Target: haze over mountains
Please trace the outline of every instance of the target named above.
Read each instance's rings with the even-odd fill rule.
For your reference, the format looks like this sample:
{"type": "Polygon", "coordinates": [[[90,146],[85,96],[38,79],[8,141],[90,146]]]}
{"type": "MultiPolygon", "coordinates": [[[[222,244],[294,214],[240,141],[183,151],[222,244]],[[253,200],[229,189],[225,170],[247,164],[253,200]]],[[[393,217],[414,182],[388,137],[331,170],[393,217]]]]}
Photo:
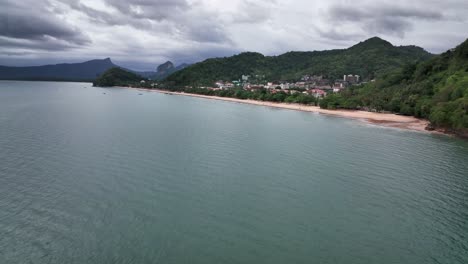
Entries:
{"type": "Polygon", "coordinates": [[[190,65],[189,64],[184,63],[178,66],[176,66],[170,61],[168,61],[163,64],[159,65],[156,72],[149,76],[147,77],[154,80],[159,80],[163,79],[173,73],[183,69],[190,65]]]}
{"type": "Polygon", "coordinates": [[[117,67],[109,58],[99,60],[93,60],[80,63],[66,63],[62,64],[38,66],[24,67],[18,67],[0,66],[0,79],[23,80],[39,80],[62,81],[86,81],[93,80],[102,73],[110,68],[117,67]]]}
{"type": "MultiPolygon", "coordinates": [[[[0,79],[7,80],[32,80],[55,81],[92,81],[106,71],[112,68],[117,67],[125,69],[113,63],[109,57],[105,59],[99,59],[78,63],[67,63],[51,65],[20,67],[0,66],[0,79]]],[[[189,64],[182,64],[176,67],[169,61],[159,66],[158,66],[156,71],[139,72],[127,69],[126,70],[133,72],[143,77],[158,80],[164,78],[170,74],[184,68],[189,64]]]]}

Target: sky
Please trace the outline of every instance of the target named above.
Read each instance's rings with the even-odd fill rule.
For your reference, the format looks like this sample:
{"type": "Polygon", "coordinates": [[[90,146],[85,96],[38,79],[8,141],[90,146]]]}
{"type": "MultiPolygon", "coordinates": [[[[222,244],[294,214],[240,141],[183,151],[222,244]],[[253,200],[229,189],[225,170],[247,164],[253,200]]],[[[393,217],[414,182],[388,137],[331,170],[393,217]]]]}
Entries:
{"type": "Polygon", "coordinates": [[[417,45],[433,53],[440,53],[456,46],[468,38],[468,0],[394,0],[390,1],[368,0],[329,0],[325,1],[305,0],[0,0],[0,65],[18,66],[52,64],[64,62],[79,62],[110,57],[115,64],[137,70],[154,70],[158,65],[170,60],[177,64],[198,62],[207,58],[229,56],[246,51],[253,51],[268,55],[276,55],[289,51],[305,51],[346,48],[373,36],[381,37],[396,45],[417,45]]]}

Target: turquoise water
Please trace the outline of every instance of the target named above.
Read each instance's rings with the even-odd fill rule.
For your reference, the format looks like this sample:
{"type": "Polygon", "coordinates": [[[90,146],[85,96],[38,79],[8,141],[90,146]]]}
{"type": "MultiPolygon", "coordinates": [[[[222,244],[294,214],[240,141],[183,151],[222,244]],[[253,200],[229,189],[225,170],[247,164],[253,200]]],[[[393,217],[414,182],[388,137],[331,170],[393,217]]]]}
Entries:
{"type": "Polygon", "coordinates": [[[309,113],[118,88],[93,88],[88,84],[76,83],[21,82],[1,81],[0,86],[0,263],[351,263],[468,264],[468,143],[459,139],[368,125],[358,121],[309,113]]]}

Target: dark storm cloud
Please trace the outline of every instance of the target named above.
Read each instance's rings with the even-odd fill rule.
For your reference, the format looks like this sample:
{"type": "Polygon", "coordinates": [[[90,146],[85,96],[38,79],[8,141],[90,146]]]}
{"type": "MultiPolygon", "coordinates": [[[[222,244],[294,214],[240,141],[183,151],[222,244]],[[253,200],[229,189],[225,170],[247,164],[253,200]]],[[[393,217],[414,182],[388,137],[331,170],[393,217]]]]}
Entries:
{"type": "Polygon", "coordinates": [[[403,37],[405,32],[413,27],[412,26],[408,21],[389,18],[380,18],[382,19],[377,19],[372,23],[365,24],[364,27],[367,31],[374,33],[384,33],[398,36],[403,37]]]}
{"type": "Polygon", "coordinates": [[[190,7],[186,0],[121,0],[104,0],[108,5],[114,7],[120,11],[121,13],[125,13],[132,17],[160,21],[174,16],[174,14],[181,13],[189,9],[190,7]]]}
{"type": "Polygon", "coordinates": [[[395,0],[391,2],[384,0],[329,0],[325,1],[315,0],[164,0],[0,0],[0,64],[22,65],[55,62],[74,62],[96,58],[109,57],[131,69],[133,64],[140,69],[153,69],[162,62],[170,59],[176,63],[200,61],[210,57],[226,56],[245,51],[256,51],[270,55],[276,55],[291,50],[320,50],[334,48],[346,48],[369,37],[377,35],[397,45],[416,44],[436,53],[455,46],[466,38],[468,3],[464,0],[395,0]]]}
{"type": "Polygon", "coordinates": [[[258,0],[254,1],[250,0],[243,0],[240,5],[239,9],[236,14],[233,15],[233,23],[240,23],[253,24],[260,23],[266,21],[271,18],[272,14],[272,7],[276,6],[276,1],[272,0],[267,2],[258,0]]]}
{"type": "Polygon", "coordinates": [[[435,11],[428,10],[424,8],[402,7],[393,6],[389,6],[384,4],[377,4],[373,6],[347,6],[337,5],[329,7],[329,15],[334,19],[340,19],[348,21],[360,21],[365,20],[371,18],[387,18],[391,17],[396,18],[407,18],[430,19],[440,19],[443,17],[442,13],[435,11]]]}
{"type": "Polygon", "coordinates": [[[194,47],[193,50],[177,50],[171,51],[167,54],[169,58],[175,58],[175,64],[184,63],[193,63],[197,62],[202,61],[208,58],[213,58],[231,56],[242,52],[246,50],[244,50],[228,47],[223,47],[207,45],[199,45],[201,46],[194,47]]]}
{"type": "Polygon", "coordinates": [[[209,28],[210,27],[201,26],[203,27],[188,27],[186,33],[190,40],[203,43],[203,42],[214,43],[221,43],[225,42],[229,40],[221,27],[213,26],[209,28]]]}
{"type": "Polygon", "coordinates": [[[111,10],[115,9],[118,12],[112,12],[112,13],[99,10],[84,4],[78,0],[61,0],[61,2],[68,5],[73,9],[82,13],[87,16],[91,21],[111,26],[120,25],[128,25],[145,30],[151,29],[151,21],[155,21],[160,22],[164,20],[171,20],[173,15],[184,10],[186,6],[185,1],[174,1],[174,3],[168,3],[164,1],[143,1],[139,0],[129,1],[105,1],[106,6],[111,10]]]}
{"type": "Polygon", "coordinates": [[[326,31],[321,29],[317,27],[314,27],[316,32],[322,37],[326,39],[337,41],[347,41],[350,39],[360,39],[364,38],[364,36],[360,34],[350,33],[344,33],[338,32],[334,29],[333,29],[326,31]]]}
{"type": "Polygon", "coordinates": [[[441,20],[445,18],[440,11],[436,11],[426,8],[406,6],[392,6],[385,4],[380,4],[376,3],[371,5],[353,6],[334,5],[329,8],[328,11],[329,20],[334,24],[343,25],[351,23],[365,31],[374,34],[388,34],[403,37],[406,32],[412,28],[412,24],[410,20],[413,22],[417,20],[441,20]]]}
{"type": "Polygon", "coordinates": [[[0,10],[0,36],[2,39],[0,46],[7,46],[14,42],[20,47],[28,47],[44,49],[51,49],[58,48],[63,49],[67,46],[71,47],[75,46],[84,45],[91,41],[78,29],[61,20],[54,14],[43,6],[50,4],[46,1],[36,1],[32,2],[26,1],[4,1],[0,10]]]}
{"type": "MultiPolygon", "coordinates": [[[[19,39],[4,37],[0,36],[0,47],[3,47],[5,49],[28,50],[56,51],[61,51],[70,49],[72,46],[68,42],[55,39],[47,36],[42,38],[38,41],[34,39],[29,40],[27,39],[19,39]]],[[[11,53],[11,51],[5,50],[0,51],[1,54],[11,53]]]]}
{"type": "Polygon", "coordinates": [[[105,12],[95,9],[83,4],[79,1],[76,1],[73,0],[69,1],[62,1],[67,4],[72,8],[85,14],[89,17],[89,19],[95,23],[105,24],[113,26],[114,25],[125,25],[126,21],[122,20],[121,17],[105,12]]]}
{"type": "Polygon", "coordinates": [[[95,9],[80,2],[75,0],[62,0],[61,2],[67,4],[73,9],[80,12],[85,15],[92,21],[109,26],[129,26],[139,30],[146,31],[154,34],[167,33],[180,37],[188,41],[193,41],[203,43],[221,43],[230,41],[223,26],[216,13],[211,13],[204,11],[197,10],[194,4],[190,4],[185,0],[131,0],[127,1],[121,0],[105,0],[105,3],[108,8],[117,11],[111,13],[95,9]]]}

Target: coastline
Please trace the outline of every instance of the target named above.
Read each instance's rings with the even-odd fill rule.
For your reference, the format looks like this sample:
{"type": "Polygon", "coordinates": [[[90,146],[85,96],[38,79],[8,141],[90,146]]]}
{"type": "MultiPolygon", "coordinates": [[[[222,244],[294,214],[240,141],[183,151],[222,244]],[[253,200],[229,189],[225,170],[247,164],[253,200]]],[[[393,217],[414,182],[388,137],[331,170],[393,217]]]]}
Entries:
{"type": "MultiPolygon", "coordinates": [[[[143,91],[156,92],[165,94],[187,96],[206,99],[226,101],[230,102],[254,105],[292,110],[317,113],[334,116],[359,120],[371,124],[387,127],[421,132],[435,134],[447,134],[440,131],[429,131],[425,129],[429,124],[429,120],[420,119],[410,116],[405,116],[387,113],[380,113],[355,110],[334,110],[322,109],[318,106],[314,106],[298,104],[279,103],[273,102],[261,101],[246,99],[246,100],[234,98],[204,95],[181,92],[175,92],[157,89],[131,88],[143,91]]],[[[130,87],[122,87],[126,89],[130,87]]]]}

